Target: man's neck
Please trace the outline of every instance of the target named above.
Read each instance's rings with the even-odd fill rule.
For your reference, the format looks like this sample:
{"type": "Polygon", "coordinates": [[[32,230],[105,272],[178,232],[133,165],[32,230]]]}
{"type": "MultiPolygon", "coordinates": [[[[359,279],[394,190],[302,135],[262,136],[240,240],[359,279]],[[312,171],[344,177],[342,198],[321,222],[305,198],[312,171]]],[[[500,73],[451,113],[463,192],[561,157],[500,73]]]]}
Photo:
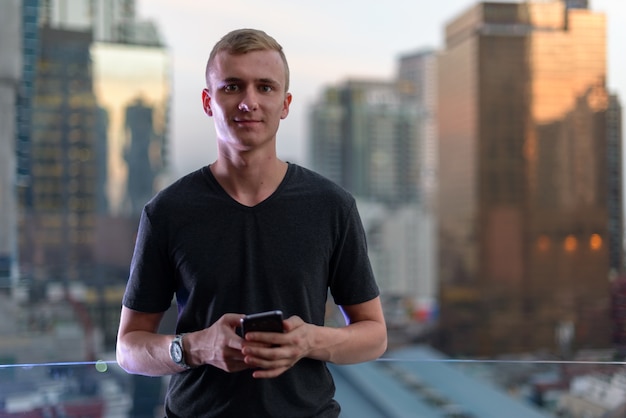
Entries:
{"type": "Polygon", "coordinates": [[[220,155],[215,163],[210,166],[212,173],[221,186],[233,199],[246,206],[255,206],[269,197],[278,187],[284,178],[288,165],[275,156],[269,156],[259,157],[240,155],[228,158],[220,155]]]}

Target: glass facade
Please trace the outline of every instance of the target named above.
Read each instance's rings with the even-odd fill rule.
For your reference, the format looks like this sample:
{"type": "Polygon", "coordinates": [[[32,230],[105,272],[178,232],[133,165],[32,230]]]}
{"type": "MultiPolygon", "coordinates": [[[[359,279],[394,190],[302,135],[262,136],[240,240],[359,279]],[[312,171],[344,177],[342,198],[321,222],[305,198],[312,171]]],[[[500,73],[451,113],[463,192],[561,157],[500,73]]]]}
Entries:
{"type": "MultiPolygon", "coordinates": [[[[325,90],[310,114],[311,160],[315,169],[353,192],[365,227],[372,266],[379,282],[390,346],[382,359],[355,365],[330,365],[343,417],[475,417],[626,416],[626,277],[623,271],[622,107],[617,96],[606,93],[606,17],[588,10],[587,0],[543,0],[535,2],[478,4],[448,24],[444,51],[421,50],[400,56],[394,80],[353,79],[325,90]]],[[[129,375],[116,365],[114,352],[120,309],[141,208],[168,180],[172,61],[153,23],[137,21],[135,0],[0,0],[0,49],[6,52],[7,33],[21,35],[21,46],[11,38],[12,51],[0,60],[0,69],[16,69],[10,77],[0,77],[0,120],[0,174],[0,318],[0,405],[0,417],[162,417],[167,378],[129,375]]],[[[160,333],[175,332],[176,306],[165,313],[160,333]]],[[[329,299],[327,326],[339,326],[345,319],[329,299]]]]}
{"type": "Polygon", "coordinates": [[[94,131],[96,111],[96,102],[92,91],[91,62],[89,54],[91,34],[41,28],[41,49],[33,105],[31,147],[31,168],[32,206],[23,208],[21,215],[20,242],[21,265],[25,276],[38,280],[55,280],[63,282],[82,278],[81,270],[86,268],[93,259],[92,248],[94,244],[96,187],[97,178],[94,131]]]}
{"type": "Polygon", "coordinates": [[[170,89],[169,57],[166,49],[162,47],[111,43],[95,43],[91,48],[94,72],[94,91],[99,107],[99,145],[106,159],[106,185],[100,185],[106,192],[107,213],[139,216],[144,204],[163,186],[163,176],[167,159],[168,126],[170,89]]]}
{"type": "Polygon", "coordinates": [[[328,89],[323,99],[313,108],[311,153],[313,167],[349,190],[360,198],[390,204],[417,202],[419,190],[419,170],[420,152],[417,122],[418,115],[416,103],[401,104],[397,83],[387,81],[372,81],[350,80],[341,86],[328,89]]]}
{"type": "Polygon", "coordinates": [[[607,116],[605,16],[583,9],[566,10],[563,2],[539,2],[519,4],[479,4],[447,26],[447,45],[440,58],[440,93],[439,116],[440,148],[440,217],[441,321],[442,331],[439,345],[448,353],[482,355],[548,349],[567,355],[573,348],[610,346],[609,283],[610,279],[608,217],[609,160],[607,156],[607,116]]]}

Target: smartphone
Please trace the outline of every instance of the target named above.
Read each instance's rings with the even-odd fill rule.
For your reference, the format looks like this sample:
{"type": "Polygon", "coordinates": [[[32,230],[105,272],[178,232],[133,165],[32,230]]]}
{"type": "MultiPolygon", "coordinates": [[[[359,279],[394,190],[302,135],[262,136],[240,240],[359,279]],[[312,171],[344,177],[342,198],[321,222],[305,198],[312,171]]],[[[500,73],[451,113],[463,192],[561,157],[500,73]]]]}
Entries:
{"type": "Polygon", "coordinates": [[[279,310],[274,310],[253,314],[247,315],[241,319],[241,334],[244,335],[248,332],[252,331],[271,332],[276,332],[283,333],[283,313],[279,310]]]}

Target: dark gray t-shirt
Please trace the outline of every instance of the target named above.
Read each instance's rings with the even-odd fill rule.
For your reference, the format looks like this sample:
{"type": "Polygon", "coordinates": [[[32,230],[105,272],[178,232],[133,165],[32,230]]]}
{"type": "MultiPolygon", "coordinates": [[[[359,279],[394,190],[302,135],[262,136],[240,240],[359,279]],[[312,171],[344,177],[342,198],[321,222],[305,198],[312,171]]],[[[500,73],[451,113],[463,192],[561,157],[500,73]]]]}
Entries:
{"type": "MultiPolygon", "coordinates": [[[[307,322],[323,326],[328,289],[337,305],[352,305],[370,300],[379,295],[367,254],[366,239],[354,199],[349,193],[316,173],[290,163],[287,173],[279,188],[267,199],[252,208],[239,204],[222,189],[207,167],[187,175],[155,196],[146,206],[142,215],[128,283],[123,303],[128,308],[144,312],[162,312],[168,309],[174,294],[178,305],[177,332],[191,332],[208,327],[226,313],[251,313],[279,309],[287,316],[297,315],[307,322]]],[[[333,399],[335,386],[324,362],[303,358],[291,369],[276,379],[253,379],[250,371],[227,373],[210,366],[201,367],[172,376],[165,408],[169,417],[252,416],[291,417],[338,416],[339,407],[333,399]]]]}

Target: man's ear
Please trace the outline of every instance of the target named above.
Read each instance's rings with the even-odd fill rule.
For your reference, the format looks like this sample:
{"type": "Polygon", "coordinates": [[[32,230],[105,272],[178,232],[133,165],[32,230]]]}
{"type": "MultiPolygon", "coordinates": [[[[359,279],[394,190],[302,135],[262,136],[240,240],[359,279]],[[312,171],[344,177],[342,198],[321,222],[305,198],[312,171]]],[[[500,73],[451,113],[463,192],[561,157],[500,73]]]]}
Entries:
{"type": "Polygon", "coordinates": [[[286,92],[283,104],[283,109],[281,113],[281,119],[285,119],[288,116],[289,112],[289,107],[291,103],[292,99],[292,94],[288,92],[286,92]]]}
{"type": "Polygon", "coordinates": [[[202,89],[202,98],[203,108],[206,114],[210,117],[212,116],[212,112],[210,104],[211,98],[209,92],[207,88],[202,89]]]}

